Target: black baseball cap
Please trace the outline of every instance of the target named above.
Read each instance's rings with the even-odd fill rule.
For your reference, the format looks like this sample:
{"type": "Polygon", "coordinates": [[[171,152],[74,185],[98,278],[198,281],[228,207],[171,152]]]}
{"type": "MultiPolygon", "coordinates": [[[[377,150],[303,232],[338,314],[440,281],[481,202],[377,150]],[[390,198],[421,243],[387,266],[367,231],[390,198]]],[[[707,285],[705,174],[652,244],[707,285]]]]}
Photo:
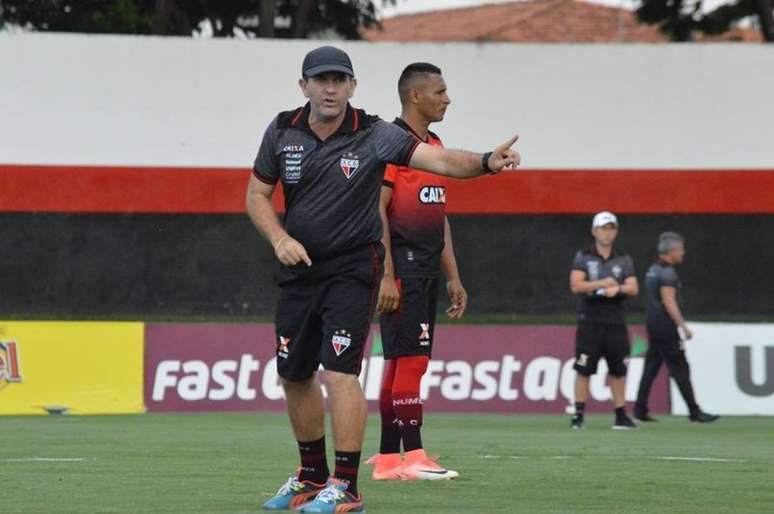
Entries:
{"type": "Polygon", "coordinates": [[[350,58],[344,51],[332,46],[322,46],[307,53],[303,61],[302,68],[302,77],[309,77],[319,75],[328,72],[339,72],[354,77],[353,67],[350,58]]]}

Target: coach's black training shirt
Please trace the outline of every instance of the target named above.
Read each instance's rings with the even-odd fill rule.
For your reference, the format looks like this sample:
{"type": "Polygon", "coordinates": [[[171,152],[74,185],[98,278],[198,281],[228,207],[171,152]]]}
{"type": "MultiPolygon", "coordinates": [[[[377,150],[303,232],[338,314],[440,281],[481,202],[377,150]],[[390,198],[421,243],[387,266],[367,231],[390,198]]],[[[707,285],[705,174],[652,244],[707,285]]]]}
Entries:
{"type": "MultiPolygon", "coordinates": [[[[635,275],[633,260],[628,254],[621,255],[613,251],[608,259],[604,259],[596,250],[594,245],[589,249],[577,251],[572,266],[573,270],[585,271],[587,281],[595,281],[610,277],[615,278],[619,284],[623,284],[626,278],[635,275]]],[[[625,295],[620,294],[614,297],[609,298],[597,292],[579,295],[580,301],[578,316],[579,321],[587,321],[618,324],[625,324],[625,313],[624,309],[625,295]]]]}
{"type": "Polygon", "coordinates": [[[314,263],[315,259],[326,259],[356,248],[380,241],[382,229],[378,208],[380,189],[386,164],[407,165],[420,142],[400,128],[348,105],[344,121],[336,132],[323,141],[314,134],[308,124],[310,104],[303,107],[280,113],[267,128],[253,167],[254,176],[263,182],[274,185],[280,179],[284,190],[286,211],[284,226],[289,235],[301,243],[314,263]]]}
{"type": "Polygon", "coordinates": [[[650,267],[645,277],[646,295],[646,324],[651,331],[670,332],[678,328],[667,312],[663,303],[660,291],[661,286],[668,286],[676,288],[676,297],[678,305],[682,308],[682,284],[674,266],[660,259],[650,267]]]}

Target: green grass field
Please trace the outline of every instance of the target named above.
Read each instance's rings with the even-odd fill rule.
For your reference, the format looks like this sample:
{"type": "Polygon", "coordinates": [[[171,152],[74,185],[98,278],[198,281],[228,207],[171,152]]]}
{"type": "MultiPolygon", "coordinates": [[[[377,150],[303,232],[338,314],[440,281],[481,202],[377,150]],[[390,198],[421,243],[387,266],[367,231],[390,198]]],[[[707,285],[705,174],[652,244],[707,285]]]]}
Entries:
{"type": "MultiPolygon", "coordinates": [[[[611,431],[611,416],[590,416],[583,431],[569,431],[567,416],[426,415],[424,438],[429,452],[442,454],[442,463],[462,473],[460,479],[449,482],[371,482],[367,465],[360,476],[368,513],[441,512],[487,513],[492,512],[702,512],[774,512],[774,421],[770,418],[724,418],[712,425],[689,424],[685,418],[662,417],[662,421],[631,432],[611,431]]],[[[296,449],[284,414],[247,414],[104,416],[0,417],[0,513],[236,513],[257,512],[261,503],[285,480],[297,463],[296,449]]],[[[363,460],[377,450],[378,416],[370,416],[363,460]]]]}

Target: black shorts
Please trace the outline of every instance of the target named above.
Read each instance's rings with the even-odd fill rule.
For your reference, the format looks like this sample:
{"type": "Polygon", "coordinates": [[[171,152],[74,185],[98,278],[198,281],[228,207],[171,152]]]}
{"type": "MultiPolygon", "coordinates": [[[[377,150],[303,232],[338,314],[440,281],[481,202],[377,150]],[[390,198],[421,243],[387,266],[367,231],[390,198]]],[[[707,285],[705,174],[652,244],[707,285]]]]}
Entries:
{"type": "Polygon", "coordinates": [[[312,377],[321,363],[324,369],[350,374],[359,375],[381,276],[384,251],[379,242],[324,261],[313,261],[313,266],[304,273],[300,273],[292,280],[285,280],[280,283],[281,291],[275,316],[277,368],[280,376],[289,381],[302,381],[312,377]]]}
{"type": "Polygon", "coordinates": [[[622,377],[626,375],[627,369],[625,361],[630,353],[630,344],[628,331],[626,326],[621,324],[602,323],[587,321],[578,322],[576,334],[576,360],[573,367],[580,374],[584,376],[590,376],[596,373],[598,362],[602,356],[606,359],[610,376],[622,377]]]}
{"type": "Polygon", "coordinates": [[[431,355],[433,340],[439,282],[439,278],[404,278],[398,280],[400,299],[399,307],[396,311],[380,316],[380,327],[385,360],[403,356],[431,355]]]}

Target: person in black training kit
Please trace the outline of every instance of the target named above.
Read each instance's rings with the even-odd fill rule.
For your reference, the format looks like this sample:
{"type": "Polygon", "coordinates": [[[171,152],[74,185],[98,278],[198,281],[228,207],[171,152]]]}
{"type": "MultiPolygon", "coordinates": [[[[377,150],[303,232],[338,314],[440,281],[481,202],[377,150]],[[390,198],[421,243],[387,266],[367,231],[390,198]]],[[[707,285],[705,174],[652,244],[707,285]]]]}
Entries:
{"type": "Polygon", "coordinates": [[[690,340],[693,335],[683,319],[680,305],[682,285],[675,267],[683,262],[685,251],[683,236],[673,232],[665,232],[660,235],[657,247],[659,258],[649,269],[645,278],[647,307],[646,326],[649,344],[633,416],[642,421],[648,422],[657,421],[649,415],[647,403],[652,384],[662,364],[666,363],[670,376],[674,379],[689,410],[689,419],[694,422],[708,423],[716,420],[720,417],[702,412],[696,401],[690,378],[690,372],[684,349],[685,341],[690,340]]]}
{"type": "Polygon", "coordinates": [[[618,233],[618,221],[616,215],[605,211],[595,215],[592,224],[593,245],[585,250],[577,251],[570,275],[570,290],[580,298],[576,339],[576,357],[574,368],[577,372],[575,384],[575,414],[571,421],[571,429],[583,429],[585,404],[588,397],[590,376],[596,373],[598,361],[602,356],[606,359],[609,370],[609,377],[615,411],[615,420],[612,428],[618,430],[635,429],[636,425],[625,413],[625,382],[627,370],[625,361],[630,351],[629,337],[624,314],[624,304],[626,297],[638,295],[638,285],[631,256],[615,253],[613,245],[618,233]]]}

